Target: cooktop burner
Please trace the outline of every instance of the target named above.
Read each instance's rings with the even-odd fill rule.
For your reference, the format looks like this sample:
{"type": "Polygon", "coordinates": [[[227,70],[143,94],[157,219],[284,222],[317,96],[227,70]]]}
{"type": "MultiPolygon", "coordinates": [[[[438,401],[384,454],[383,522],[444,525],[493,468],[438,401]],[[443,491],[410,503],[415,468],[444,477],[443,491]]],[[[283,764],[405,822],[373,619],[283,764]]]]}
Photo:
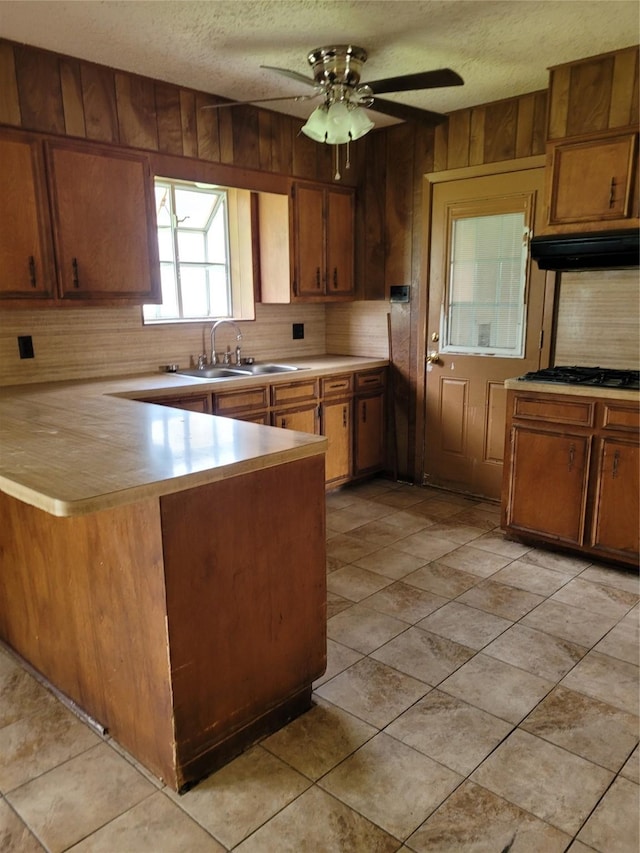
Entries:
{"type": "Polygon", "coordinates": [[[635,390],[640,389],[640,371],[634,370],[619,370],[607,368],[595,367],[565,366],[556,366],[527,373],[520,378],[523,380],[561,383],[635,390]]]}

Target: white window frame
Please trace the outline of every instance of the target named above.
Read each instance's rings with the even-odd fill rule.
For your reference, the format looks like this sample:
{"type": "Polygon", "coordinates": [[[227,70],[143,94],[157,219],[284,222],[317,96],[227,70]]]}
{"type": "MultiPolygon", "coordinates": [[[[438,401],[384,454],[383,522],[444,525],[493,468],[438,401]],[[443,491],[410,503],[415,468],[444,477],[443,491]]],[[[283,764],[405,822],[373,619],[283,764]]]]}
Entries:
{"type": "Polygon", "coordinates": [[[500,358],[523,358],[526,346],[527,307],[529,290],[529,272],[528,241],[531,233],[533,210],[529,193],[515,196],[488,200],[486,204],[476,204],[472,206],[466,203],[452,205],[448,212],[445,286],[440,315],[440,352],[445,353],[500,358]],[[522,293],[517,324],[518,332],[518,345],[510,350],[501,347],[453,345],[449,343],[449,311],[454,254],[453,239],[455,223],[463,219],[480,218],[486,216],[496,216],[523,213],[523,224],[521,270],[522,293]]]}
{"type": "MultiPolygon", "coordinates": [[[[220,313],[197,316],[183,316],[180,276],[180,262],[178,257],[177,234],[179,223],[172,223],[172,236],[174,244],[174,259],[172,263],[177,291],[178,316],[145,317],[145,308],[149,307],[151,313],[158,305],[142,306],[143,325],[155,325],[212,322],[218,319],[255,320],[254,287],[254,271],[252,238],[251,195],[249,191],[192,181],[188,181],[156,176],[155,185],[169,186],[172,194],[177,186],[205,191],[209,189],[218,192],[224,200],[226,211],[227,263],[227,310],[224,314],[220,313]]],[[[206,265],[207,261],[193,263],[199,267],[206,265]]]]}

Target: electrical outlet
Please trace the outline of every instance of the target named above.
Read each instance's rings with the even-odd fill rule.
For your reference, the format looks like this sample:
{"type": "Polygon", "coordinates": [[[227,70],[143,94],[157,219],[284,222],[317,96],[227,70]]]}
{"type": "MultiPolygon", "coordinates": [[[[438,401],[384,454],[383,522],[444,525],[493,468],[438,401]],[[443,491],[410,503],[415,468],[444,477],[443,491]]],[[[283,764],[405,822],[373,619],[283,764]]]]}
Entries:
{"type": "Polygon", "coordinates": [[[20,359],[29,359],[34,358],[34,349],[33,347],[32,336],[28,335],[18,336],[17,339],[20,359]]]}
{"type": "Polygon", "coordinates": [[[292,328],[292,336],[294,340],[304,339],[304,323],[293,323],[292,328]]]}

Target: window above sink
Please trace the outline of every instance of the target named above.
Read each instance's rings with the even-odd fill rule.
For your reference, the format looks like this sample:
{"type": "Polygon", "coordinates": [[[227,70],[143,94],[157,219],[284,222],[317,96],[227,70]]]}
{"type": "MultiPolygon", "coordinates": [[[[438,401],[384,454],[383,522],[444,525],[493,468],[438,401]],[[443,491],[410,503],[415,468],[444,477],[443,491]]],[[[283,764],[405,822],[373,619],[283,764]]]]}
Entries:
{"type": "Polygon", "coordinates": [[[154,182],[158,241],[161,273],[162,304],[143,305],[143,323],[148,324],[197,322],[228,318],[251,320],[255,318],[254,295],[254,263],[251,245],[251,191],[213,184],[156,177],[154,182]]]}

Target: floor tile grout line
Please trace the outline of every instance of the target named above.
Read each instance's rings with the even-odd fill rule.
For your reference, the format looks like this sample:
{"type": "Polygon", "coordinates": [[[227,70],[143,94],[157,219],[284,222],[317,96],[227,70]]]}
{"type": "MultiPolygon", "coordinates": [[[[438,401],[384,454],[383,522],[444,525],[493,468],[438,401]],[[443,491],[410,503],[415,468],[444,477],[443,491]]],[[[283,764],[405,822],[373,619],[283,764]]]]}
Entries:
{"type": "MultiPolygon", "coordinates": [[[[526,731],[526,730],[521,728],[521,726],[524,721],[547,697],[550,693],[560,685],[560,683],[566,675],[563,676],[559,679],[548,679],[555,682],[554,685],[546,696],[539,700],[539,701],[516,725],[511,721],[505,721],[512,727],[510,732],[504,737],[500,743],[493,748],[483,760],[484,761],[498,748],[501,743],[504,743],[505,740],[512,735],[515,730],[526,731]]],[[[587,648],[587,652],[580,658],[568,672],[571,672],[584,658],[590,651],[595,651],[595,647],[617,627],[623,619],[625,619],[633,610],[637,605],[634,604],[628,609],[626,613],[619,617],[615,623],[597,640],[588,646],[583,646],[583,648],[587,648]]],[[[602,768],[613,774],[611,781],[605,792],[602,795],[599,801],[594,805],[592,810],[585,820],[580,829],[576,833],[573,837],[577,837],[578,832],[580,831],[591,815],[595,810],[606,794],[614,783],[618,778],[627,778],[621,776],[622,770],[635,750],[635,746],[629,753],[624,761],[618,771],[612,771],[608,768],[602,768]]],[[[481,653],[486,647],[488,645],[496,639],[501,636],[513,626],[520,623],[530,613],[534,610],[541,605],[536,605],[534,608],[521,616],[516,620],[508,620],[513,623],[507,628],[506,628],[489,641],[483,646],[479,649],[471,649],[473,652],[473,656],[468,660],[472,660],[476,655],[481,653]]],[[[596,584],[607,587],[611,589],[620,589],[620,587],[611,586],[604,584],[599,580],[595,578],[593,579],[585,578],[581,578],[581,575],[585,572],[591,567],[595,566],[598,567],[598,563],[592,563],[594,564],[589,564],[581,569],[580,571],[558,589],[562,589],[565,584],[571,582],[571,581],[579,578],[584,582],[591,584],[596,584]]],[[[431,685],[425,682],[421,682],[429,688],[425,694],[414,702],[409,705],[401,714],[396,716],[394,719],[397,719],[397,716],[401,716],[402,713],[404,713],[419,702],[423,700],[427,696],[434,690],[439,690],[443,689],[439,686],[442,684],[442,681],[435,685],[431,685]]],[[[140,772],[139,768],[131,761],[130,762],[126,755],[119,752],[113,745],[108,738],[100,738],[105,742],[109,743],[110,747],[115,750],[119,757],[124,759],[135,769],[140,772]]],[[[144,799],[138,802],[144,802],[144,800],[149,798],[159,791],[166,797],[169,799],[166,792],[166,787],[164,788],[157,788],[149,793],[144,799]]],[[[370,738],[358,747],[358,749],[362,748],[363,744],[368,742],[378,734],[385,731],[385,729],[389,727],[393,721],[392,719],[383,729],[378,729],[376,734],[372,734],[370,738]]],[[[397,636],[401,636],[408,631],[410,627],[418,627],[417,623],[414,621],[412,622],[408,622],[406,626],[397,636]]],[[[533,626],[528,626],[533,630],[546,635],[552,637],[556,639],[562,639],[564,638],[559,638],[555,635],[551,633],[548,633],[542,629],[536,628],[533,626]]],[[[494,576],[494,575],[501,570],[499,569],[491,575],[487,576],[487,578],[479,577],[475,584],[469,588],[473,588],[484,581],[494,576]]],[[[610,655],[605,652],[598,652],[598,654],[608,657],[619,662],[629,663],[633,665],[632,663],[623,659],[615,658],[614,656],[610,655]]],[[[310,784],[304,790],[307,791],[316,786],[318,780],[311,780],[304,774],[300,774],[310,781],[310,784]]],[[[371,653],[367,654],[357,651],[356,653],[363,656],[358,660],[368,659],[373,660],[377,660],[375,658],[371,658],[371,653]]],[[[481,761],[469,774],[458,774],[463,776],[463,781],[468,780],[470,776],[482,763],[481,761]]],[[[541,604],[551,599],[554,593],[549,594],[541,594],[542,600],[540,603],[541,604]]],[[[466,545],[470,545],[473,546],[474,539],[466,543],[462,543],[458,544],[456,548],[451,551],[450,553],[466,545]]],[[[454,598],[446,597],[446,604],[453,602],[459,598],[465,593],[460,593],[454,598]]],[[[390,579],[390,583],[381,589],[384,589],[393,584],[403,581],[403,578],[398,578],[396,579],[390,579]]],[[[405,508],[399,507],[395,507],[390,514],[384,517],[388,517],[398,512],[403,512],[405,508]]],[[[566,604],[563,602],[559,602],[567,607],[581,611],[585,609],[581,607],[577,607],[573,605],[566,604]]],[[[529,732],[527,733],[544,741],[549,743],[553,743],[550,741],[546,741],[546,739],[540,735],[529,732]]],[[[565,748],[556,744],[551,744],[571,754],[576,755],[576,753],[572,753],[571,750],[565,748]]],[[[510,565],[515,561],[519,559],[519,557],[513,557],[503,568],[510,565]]],[[[374,652],[378,649],[381,648],[394,639],[394,637],[379,646],[373,650],[374,652]]],[[[299,794],[291,801],[286,805],[289,805],[297,799],[304,794],[304,791],[299,794]]],[[[597,766],[602,766],[597,764],[589,759],[584,758],[584,756],[578,756],[585,760],[597,766]]],[[[430,613],[435,613],[446,605],[442,604],[430,613]]],[[[377,593],[371,593],[361,601],[365,601],[370,598],[377,593]]],[[[120,814],[125,814],[137,805],[135,804],[126,810],[120,814]]],[[[352,602],[347,606],[350,608],[361,602],[352,602]]],[[[454,669],[450,674],[451,675],[465,664],[460,664],[460,666],[454,669]]],[[[335,641],[340,645],[344,645],[346,649],[350,647],[340,641],[335,641]]],[[[67,759],[56,766],[60,766],[73,759],[67,759]]],[[[187,813],[188,818],[197,824],[198,822],[187,813]]],[[[475,608],[481,612],[488,613],[491,615],[491,611],[484,611],[480,608],[475,608]]],[[[555,571],[557,570],[549,566],[545,567],[542,568],[546,568],[551,571],[555,571]]],[[[444,803],[448,797],[452,795],[453,791],[444,798],[442,802],[444,803]]],[[[438,804],[433,811],[437,811],[443,803],[438,804]]],[[[469,511],[470,507],[463,508],[462,507],[461,511],[469,511]]],[[[281,809],[272,816],[273,817],[285,808],[287,807],[283,805],[283,809],[281,809]]],[[[416,678],[408,673],[401,673],[404,675],[409,675],[409,677],[416,678]]],[[[377,546],[378,551],[386,546],[377,546]]],[[[452,642],[458,642],[446,637],[443,638],[449,640],[452,642]]],[[[87,748],[90,749],[95,748],[99,744],[95,744],[94,746],[87,748]]],[[[217,841],[215,842],[221,843],[215,836],[211,836],[217,841]]],[[[440,597],[445,598],[438,593],[431,593],[435,595],[440,595],[440,597]]],[[[365,815],[362,816],[369,821],[371,820],[365,815]]],[[[427,565],[431,562],[436,562],[434,561],[429,561],[423,565],[427,565]]],[[[8,805],[11,809],[11,803],[7,800],[8,805]]],[[[119,815],[111,820],[115,820],[122,815],[119,815]]],[[[448,674],[443,680],[443,681],[450,677],[448,674]]],[[[513,666],[516,668],[514,664],[508,663],[509,666],[513,666]]],[[[484,709],[480,709],[486,713],[490,713],[484,709]]],[[[322,697],[324,702],[330,702],[327,700],[322,697]]],[[[434,632],[429,632],[437,635],[435,636],[441,636],[434,632]]],[[[393,669],[395,669],[388,664],[383,665],[388,666],[393,669]]],[[[588,696],[588,694],[582,694],[589,698],[593,698],[588,696]]],[[[89,750],[83,750],[80,755],[89,750]]],[[[431,759],[432,761],[436,761],[436,763],[440,763],[435,759],[431,759]]],[[[256,830],[254,830],[247,838],[251,836],[256,830]]],[[[343,672],[350,667],[346,667],[346,668],[340,672],[343,672]]],[[[343,804],[348,808],[352,808],[344,803],[343,804]]],[[[422,588],[416,587],[415,586],[416,591],[422,588]]],[[[332,677],[335,677],[341,673],[337,673],[332,677]]],[[[630,784],[634,784],[633,780],[630,780],[630,784]]],[[[0,799],[7,799],[3,795],[0,799]]],[[[472,605],[467,605],[465,602],[465,606],[472,607],[472,605]]],[[[515,589],[521,589],[518,587],[511,587],[515,589]]],[[[350,562],[344,565],[352,565],[350,562]]],[[[474,707],[471,703],[465,703],[474,707]]],[[[376,612],[382,613],[385,611],[377,611],[376,612]]],[[[353,755],[356,750],[349,754],[353,755]]],[[[264,822],[268,823],[271,818],[264,822]]],[[[532,567],[536,565],[535,563],[532,563],[532,567]]],[[[505,584],[505,586],[512,586],[509,584],[505,584]]],[[[528,670],[522,670],[526,672],[531,672],[528,670]]],[[[500,555],[499,556],[504,557],[507,555],[500,555]]],[[[334,797],[334,799],[338,799],[338,801],[341,802],[339,799],[334,797]]],[[[428,629],[419,629],[428,631],[428,629]]],[[[467,700],[465,700],[458,700],[463,702],[467,700]]],[[[393,735],[387,735],[393,738],[393,735]]],[[[522,590],[528,592],[530,590],[522,590]]],[[[458,645],[462,645],[461,643],[457,643],[458,645]]],[[[573,645],[581,645],[575,643],[573,645]]],[[[421,681],[421,679],[417,679],[415,680],[421,681]]],[[[71,758],[75,758],[78,756],[74,756],[71,758]]],[[[329,792],[325,792],[332,796],[329,792]]],[[[428,821],[428,817],[424,819],[428,821]]],[[[207,831],[205,827],[201,827],[207,831]]],[[[427,528],[423,528],[424,530],[429,529],[427,528]]],[[[497,530],[497,527],[492,530],[497,530]]],[[[442,766],[447,767],[447,764],[442,766]]],[[[458,785],[454,790],[457,790],[458,785]]],[[[15,811],[12,807],[12,811],[16,812],[15,811]]],[[[375,553],[375,549],[374,551],[370,553],[375,553]]],[[[617,709],[621,711],[624,709],[617,709]]],[[[414,750],[416,748],[410,747],[414,750]]],[[[447,768],[452,770],[454,768],[447,768]]],[[[517,807],[521,809],[520,805],[517,807]]],[[[202,826],[201,823],[197,825],[202,826]]],[[[226,847],[225,847],[225,849],[231,849],[226,847]]],[[[568,689],[574,689],[572,688],[565,688],[568,689]]],[[[453,772],[459,773],[454,770],[453,772]]],[[[416,621],[422,621],[420,619],[416,621]]],[[[372,725],[369,722],[368,725],[372,725]]],[[[296,771],[296,772],[300,773],[300,771],[296,771]]],[[[459,783],[463,785],[463,782],[459,783]]],[[[480,538],[479,536],[475,538],[480,538]]],[[[403,671],[397,670],[399,672],[403,671]]],[[[575,692],[580,692],[579,690],[575,692]]],[[[339,705],[335,707],[340,707],[339,705]]],[[[350,711],[346,713],[351,713],[350,711]]],[[[415,750],[418,752],[420,750],[415,750]]],[[[334,766],[339,766],[338,764],[334,766]]],[[[323,778],[322,776],[318,778],[323,778]]],[[[386,832],[388,830],[383,830],[386,832]]],[[[210,832],[208,834],[212,835],[210,832]]],[[[30,831],[32,831],[30,828],[29,826],[30,831]]],[[[573,642],[574,641],[568,641],[573,642]]],[[[328,680],[331,681],[331,679],[328,680]]]]}

